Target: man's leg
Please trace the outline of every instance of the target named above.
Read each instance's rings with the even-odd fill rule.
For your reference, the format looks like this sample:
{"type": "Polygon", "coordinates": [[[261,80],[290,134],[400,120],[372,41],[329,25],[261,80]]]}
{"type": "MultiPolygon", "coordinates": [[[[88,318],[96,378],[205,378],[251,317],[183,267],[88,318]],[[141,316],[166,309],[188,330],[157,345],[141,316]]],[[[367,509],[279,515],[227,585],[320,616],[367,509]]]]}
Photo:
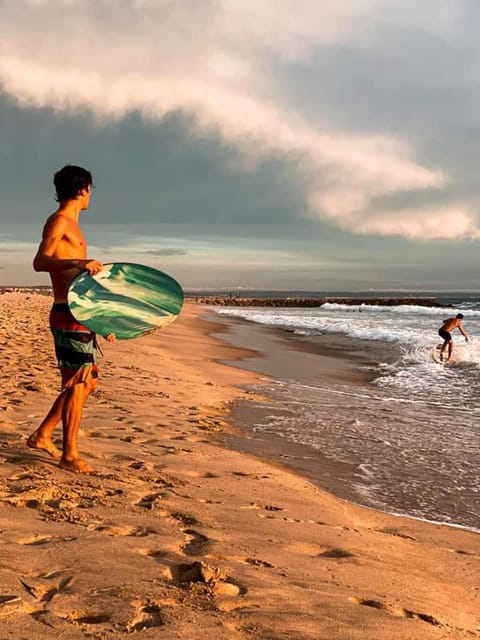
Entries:
{"type": "Polygon", "coordinates": [[[68,390],[72,385],[79,373],[78,369],[64,367],[60,369],[62,381],[62,391],[56,399],[50,410],[36,431],[27,439],[27,446],[45,451],[57,459],[61,457],[61,451],[56,447],[52,441],[52,434],[57,425],[62,421],[63,410],[68,390]]]}
{"type": "Polygon", "coordinates": [[[443,361],[443,356],[446,348],[448,344],[448,340],[445,340],[440,350],[440,360],[443,361]]]}
{"type": "Polygon", "coordinates": [[[27,446],[34,449],[39,449],[45,451],[55,458],[61,458],[61,452],[52,441],[52,435],[53,431],[62,418],[63,405],[64,405],[66,390],[63,390],[56,399],[47,415],[34,433],[27,439],[27,446]]]}
{"type": "Polygon", "coordinates": [[[89,395],[96,387],[97,382],[96,349],[96,337],[89,329],[78,323],[71,313],[66,302],[53,305],[50,317],[50,327],[53,335],[56,354],[62,377],[62,393],[58,396],[47,415],[39,427],[27,441],[27,446],[44,450],[60,460],[60,467],[73,471],[87,473],[93,470],[78,456],[77,436],[85,402],[89,395]],[[63,426],[63,453],[56,448],[51,439],[52,432],[61,419],[63,426]]]}
{"type": "Polygon", "coordinates": [[[79,473],[89,473],[94,470],[80,457],[78,451],[78,433],[85,403],[89,395],[96,387],[96,380],[89,377],[87,381],[75,383],[65,391],[65,399],[62,405],[63,441],[63,452],[59,463],[61,468],[79,473]]]}
{"type": "Polygon", "coordinates": [[[449,361],[451,357],[453,349],[453,340],[450,340],[448,343],[448,354],[447,361],[449,361]]]}

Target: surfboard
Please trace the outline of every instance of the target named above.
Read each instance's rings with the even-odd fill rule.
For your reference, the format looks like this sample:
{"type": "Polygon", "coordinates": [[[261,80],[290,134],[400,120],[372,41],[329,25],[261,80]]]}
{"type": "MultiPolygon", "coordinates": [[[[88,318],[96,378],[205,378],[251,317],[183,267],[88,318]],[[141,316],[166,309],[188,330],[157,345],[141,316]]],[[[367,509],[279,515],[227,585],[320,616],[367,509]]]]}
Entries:
{"type": "Polygon", "coordinates": [[[177,318],[183,306],[184,296],[182,288],[178,282],[167,274],[148,266],[132,263],[111,263],[104,265],[100,272],[93,276],[84,271],[74,278],[70,285],[68,295],[68,304],[72,314],[78,322],[86,326],[92,331],[104,337],[113,332],[117,339],[132,339],[164,328],[177,318]]]}

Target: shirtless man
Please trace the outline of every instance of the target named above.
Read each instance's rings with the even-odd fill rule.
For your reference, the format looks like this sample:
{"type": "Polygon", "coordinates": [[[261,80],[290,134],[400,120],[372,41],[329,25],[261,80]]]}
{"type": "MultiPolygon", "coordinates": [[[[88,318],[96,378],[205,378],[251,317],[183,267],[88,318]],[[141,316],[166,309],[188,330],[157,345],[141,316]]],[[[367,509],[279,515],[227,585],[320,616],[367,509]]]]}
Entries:
{"type": "MultiPolygon", "coordinates": [[[[62,379],[62,389],[44,420],[27,441],[28,447],[43,450],[59,460],[60,468],[79,473],[90,473],[93,469],[78,455],[77,438],[84,405],[89,395],[97,386],[98,369],[96,363],[96,336],[87,328],[76,321],[70,313],[67,302],[68,287],[73,278],[82,271],[86,270],[93,275],[99,272],[103,265],[99,261],[87,258],[87,246],[78,222],[81,211],[88,209],[92,185],[92,177],[89,171],[77,166],[66,165],[54,175],[54,183],[59,207],[47,220],[43,232],[43,236],[33,263],[34,271],[49,272],[53,288],[54,302],[50,314],[50,327],[54,338],[55,350],[62,379]],[[52,432],[61,420],[63,425],[63,452],[59,451],[52,440],[52,432]]],[[[115,340],[112,334],[105,338],[110,341],[115,340]]]]}
{"type": "Polygon", "coordinates": [[[440,351],[440,358],[443,362],[443,354],[448,345],[448,355],[446,361],[450,360],[453,348],[453,342],[451,334],[452,331],[457,328],[464,337],[467,343],[468,341],[468,337],[461,323],[461,321],[464,317],[462,313],[458,313],[455,318],[449,318],[444,321],[442,326],[438,332],[440,336],[444,341],[444,343],[440,351]]]}

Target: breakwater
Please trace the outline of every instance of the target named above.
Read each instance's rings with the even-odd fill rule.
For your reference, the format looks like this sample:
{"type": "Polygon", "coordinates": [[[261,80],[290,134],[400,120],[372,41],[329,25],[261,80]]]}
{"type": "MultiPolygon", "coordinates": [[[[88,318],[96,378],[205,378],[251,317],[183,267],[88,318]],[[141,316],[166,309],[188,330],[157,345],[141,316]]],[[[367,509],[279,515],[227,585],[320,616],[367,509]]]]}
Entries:
{"type": "Polygon", "coordinates": [[[205,296],[187,296],[186,301],[198,304],[202,304],[218,306],[233,306],[250,307],[254,306],[265,307],[318,307],[328,303],[342,304],[353,306],[369,305],[384,306],[412,305],[430,307],[448,307],[452,305],[441,304],[435,297],[422,298],[412,297],[383,297],[371,298],[337,297],[310,298],[306,297],[296,298],[276,298],[272,297],[266,298],[255,297],[205,296]]]}
{"type": "Polygon", "coordinates": [[[0,286],[0,294],[11,293],[36,294],[46,295],[49,296],[53,295],[50,286],[0,286]]]}

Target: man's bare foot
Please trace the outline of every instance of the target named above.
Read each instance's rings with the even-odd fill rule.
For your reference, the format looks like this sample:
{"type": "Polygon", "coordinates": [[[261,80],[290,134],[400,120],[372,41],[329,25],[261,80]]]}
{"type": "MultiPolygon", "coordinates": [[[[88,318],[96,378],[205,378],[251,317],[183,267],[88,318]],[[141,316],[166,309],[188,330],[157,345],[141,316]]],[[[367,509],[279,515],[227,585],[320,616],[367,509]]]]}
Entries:
{"type": "Polygon", "coordinates": [[[94,470],[83,460],[80,458],[75,458],[71,460],[66,460],[62,457],[58,465],[63,469],[75,473],[79,473],[88,474],[93,473],[94,470]]]}
{"type": "Polygon", "coordinates": [[[39,437],[35,432],[30,436],[26,442],[27,447],[34,449],[38,449],[46,452],[54,458],[58,460],[61,456],[61,452],[55,445],[51,440],[39,437]]]}

